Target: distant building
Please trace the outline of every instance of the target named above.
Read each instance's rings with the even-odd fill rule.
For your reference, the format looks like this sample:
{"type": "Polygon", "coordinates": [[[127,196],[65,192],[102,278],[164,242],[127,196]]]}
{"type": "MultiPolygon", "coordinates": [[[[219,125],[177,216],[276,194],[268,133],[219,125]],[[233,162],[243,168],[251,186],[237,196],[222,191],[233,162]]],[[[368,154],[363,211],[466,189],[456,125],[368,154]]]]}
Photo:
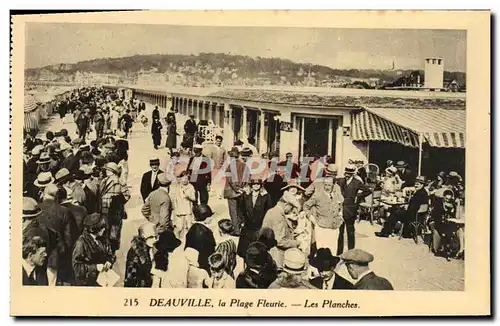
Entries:
{"type": "Polygon", "coordinates": [[[441,58],[425,58],[425,79],[424,88],[428,90],[435,91],[439,91],[443,88],[444,68],[444,60],[441,58]]]}

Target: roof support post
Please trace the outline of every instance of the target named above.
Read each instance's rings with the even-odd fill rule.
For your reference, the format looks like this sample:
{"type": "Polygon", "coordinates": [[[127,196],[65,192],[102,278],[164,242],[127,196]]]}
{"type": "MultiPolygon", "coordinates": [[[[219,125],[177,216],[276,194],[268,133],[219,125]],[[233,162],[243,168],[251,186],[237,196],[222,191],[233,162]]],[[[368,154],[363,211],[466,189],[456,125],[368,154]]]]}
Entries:
{"type": "Polygon", "coordinates": [[[418,175],[421,175],[422,161],[422,152],[423,134],[421,133],[419,133],[419,150],[418,167],[418,175]]]}

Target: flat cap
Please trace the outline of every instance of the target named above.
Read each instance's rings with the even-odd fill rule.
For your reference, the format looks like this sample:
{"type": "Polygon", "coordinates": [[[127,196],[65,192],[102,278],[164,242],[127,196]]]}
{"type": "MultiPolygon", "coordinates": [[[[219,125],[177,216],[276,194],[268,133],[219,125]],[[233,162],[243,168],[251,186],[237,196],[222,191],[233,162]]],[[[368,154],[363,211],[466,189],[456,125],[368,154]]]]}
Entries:
{"type": "Polygon", "coordinates": [[[373,255],[367,252],[360,249],[352,249],[340,255],[343,261],[361,264],[367,264],[373,261],[374,259],[373,255]]]}

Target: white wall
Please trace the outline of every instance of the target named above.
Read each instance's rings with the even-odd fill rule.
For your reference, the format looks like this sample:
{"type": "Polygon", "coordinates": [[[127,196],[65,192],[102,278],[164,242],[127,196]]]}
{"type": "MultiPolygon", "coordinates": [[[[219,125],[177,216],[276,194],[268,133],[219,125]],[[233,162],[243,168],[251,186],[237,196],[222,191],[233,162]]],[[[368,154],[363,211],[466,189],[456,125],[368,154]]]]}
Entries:
{"type": "Polygon", "coordinates": [[[444,69],[444,60],[437,58],[431,58],[425,61],[425,83],[424,87],[427,89],[440,89],[443,87],[444,69]],[[437,63],[441,60],[441,64],[437,63]]]}

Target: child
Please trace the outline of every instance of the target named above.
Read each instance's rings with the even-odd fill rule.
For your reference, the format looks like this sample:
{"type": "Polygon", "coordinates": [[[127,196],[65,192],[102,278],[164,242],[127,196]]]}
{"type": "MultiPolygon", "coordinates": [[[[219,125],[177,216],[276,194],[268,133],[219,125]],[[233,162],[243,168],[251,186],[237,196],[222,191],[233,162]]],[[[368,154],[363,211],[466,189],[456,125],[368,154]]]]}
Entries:
{"type": "Polygon", "coordinates": [[[187,171],[183,171],[179,176],[177,183],[171,185],[170,196],[172,201],[174,217],[174,233],[177,238],[183,240],[188,230],[194,222],[193,211],[193,204],[196,200],[196,194],[193,185],[189,183],[189,175],[187,171]]]}
{"type": "Polygon", "coordinates": [[[221,253],[216,252],[209,257],[209,263],[210,267],[211,277],[207,278],[203,281],[203,288],[229,289],[235,288],[235,281],[225,270],[225,265],[223,257],[221,253]]]}

